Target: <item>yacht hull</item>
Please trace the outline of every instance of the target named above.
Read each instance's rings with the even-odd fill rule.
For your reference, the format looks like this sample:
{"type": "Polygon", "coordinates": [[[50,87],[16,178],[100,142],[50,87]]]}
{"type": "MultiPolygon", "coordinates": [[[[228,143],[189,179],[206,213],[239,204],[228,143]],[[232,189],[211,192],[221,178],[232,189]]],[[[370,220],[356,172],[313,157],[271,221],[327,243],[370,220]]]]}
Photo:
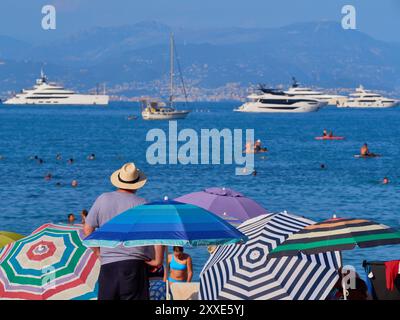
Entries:
{"type": "Polygon", "coordinates": [[[398,106],[400,102],[381,102],[377,101],[379,102],[369,103],[363,103],[357,102],[351,103],[345,102],[336,106],[339,108],[392,108],[398,106]]]}
{"type": "Polygon", "coordinates": [[[175,112],[162,113],[158,113],[142,112],[142,118],[145,120],[172,120],[185,119],[191,111],[173,111],[175,112]]]}
{"type": "Polygon", "coordinates": [[[60,105],[64,106],[73,105],[108,105],[109,101],[109,96],[105,95],[88,95],[74,94],[65,98],[49,99],[50,98],[43,99],[37,98],[33,99],[29,99],[29,97],[14,97],[7,100],[3,102],[4,104],[15,105],[60,105]]]}
{"type": "Polygon", "coordinates": [[[321,102],[313,104],[307,104],[301,103],[288,106],[277,105],[271,104],[267,105],[260,103],[252,103],[250,102],[243,105],[238,109],[233,110],[237,112],[258,113],[304,113],[315,112],[319,111],[319,109],[328,104],[325,102],[321,102]]]}

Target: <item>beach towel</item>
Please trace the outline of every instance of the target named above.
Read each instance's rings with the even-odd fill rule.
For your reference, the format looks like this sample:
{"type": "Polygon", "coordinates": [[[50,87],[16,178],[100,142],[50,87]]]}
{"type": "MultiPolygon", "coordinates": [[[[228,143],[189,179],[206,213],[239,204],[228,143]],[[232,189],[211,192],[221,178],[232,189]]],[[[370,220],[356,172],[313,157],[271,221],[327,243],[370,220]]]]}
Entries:
{"type": "Polygon", "coordinates": [[[399,272],[400,260],[394,260],[396,261],[391,261],[385,262],[386,278],[386,286],[388,290],[393,291],[395,287],[395,281],[399,274],[399,272]]]}
{"type": "Polygon", "coordinates": [[[173,301],[174,300],[198,300],[198,294],[200,286],[200,283],[192,282],[194,283],[171,283],[170,285],[170,289],[173,301]]]}

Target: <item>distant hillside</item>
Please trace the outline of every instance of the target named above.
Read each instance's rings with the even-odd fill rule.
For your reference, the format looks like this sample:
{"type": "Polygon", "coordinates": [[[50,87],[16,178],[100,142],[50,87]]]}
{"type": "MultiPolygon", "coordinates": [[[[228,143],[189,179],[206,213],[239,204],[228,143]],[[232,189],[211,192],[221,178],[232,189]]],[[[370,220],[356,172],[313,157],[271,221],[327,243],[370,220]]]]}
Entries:
{"type": "MultiPolygon", "coordinates": [[[[358,31],[343,30],[339,24],[331,22],[320,22],[316,23],[301,23],[274,29],[246,29],[236,28],[193,30],[180,29],[174,31],[183,74],[191,86],[207,90],[224,86],[228,83],[236,83],[245,88],[251,84],[264,83],[271,85],[288,84],[292,75],[296,75],[304,84],[322,87],[354,87],[362,83],[368,88],[400,92],[400,44],[378,41],[358,31]]],[[[5,37],[0,37],[0,92],[19,89],[32,84],[41,64],[46,63],[46,71],[52,79],[81,90],[86,90],[94,87],[96,83],[106,82],[115,94],[127,95],[144,94],[158,94],[163,88],[168,70],[168,38],[172,28],[156,22],[144,22],[129,26],[91,29],[59,41],[40,46],[31,45],[5,37]]]]}

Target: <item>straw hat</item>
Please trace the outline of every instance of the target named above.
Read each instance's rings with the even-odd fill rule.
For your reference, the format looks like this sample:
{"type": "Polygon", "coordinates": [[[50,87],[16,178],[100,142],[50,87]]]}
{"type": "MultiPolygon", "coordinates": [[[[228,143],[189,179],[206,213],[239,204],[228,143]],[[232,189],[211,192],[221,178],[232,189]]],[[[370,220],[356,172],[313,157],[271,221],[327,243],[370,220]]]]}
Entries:
{"type": "Polygon", "coordinates": [[[122,189],[131,190],[135,190],[139,189],[143,187],[147,181],[147,179],[143,172],[136,168],[135,164],[133,162],[125,164],[122,168],[116,171],[112,174],[110,179],[112,184],[116,187],[122,189]]]}

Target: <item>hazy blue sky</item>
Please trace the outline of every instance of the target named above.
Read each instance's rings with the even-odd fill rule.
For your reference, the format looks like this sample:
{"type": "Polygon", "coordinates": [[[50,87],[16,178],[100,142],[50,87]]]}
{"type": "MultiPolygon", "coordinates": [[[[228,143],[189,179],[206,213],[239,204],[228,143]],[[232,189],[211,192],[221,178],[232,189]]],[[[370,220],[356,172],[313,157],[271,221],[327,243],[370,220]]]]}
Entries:
{"type": "Polygon", "coordinates": [[[341,21],[341,9],[344,4],[353,4],[357,10],[357,28],[381,40],[400,41],[400,0],[278,0],[130,0],[0,0],[0,7],[1,16],[0,23],[0,34],[36,41],[72,33],[89,27],[98,26],[124,25],[146,20],[156,20],[173,26],[186,27],[228,27],[232,26],[249,27],[275,27],[297,22],[327,20],[341,21]],[[41,7],[46,4],[54,4],[57,9],[57,31],[42,31],[41,26],[41,7]]]}

